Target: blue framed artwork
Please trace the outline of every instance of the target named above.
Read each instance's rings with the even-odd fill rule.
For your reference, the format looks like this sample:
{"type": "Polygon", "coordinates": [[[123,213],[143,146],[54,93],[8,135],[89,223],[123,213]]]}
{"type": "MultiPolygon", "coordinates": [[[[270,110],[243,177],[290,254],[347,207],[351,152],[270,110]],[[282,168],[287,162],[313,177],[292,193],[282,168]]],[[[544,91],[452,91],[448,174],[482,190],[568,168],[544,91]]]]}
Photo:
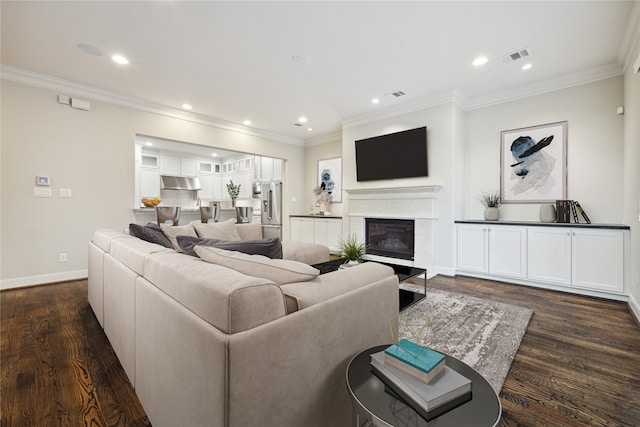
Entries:
{"type": "Polygon", "coordinates": [[[317,161],[318,186],[332,195],[332,203],[342,203],[342,157],[336,157],[334,158],[322,159],[317,161]]]}
{"type": "Polygon", "coordinates": [[[567,198],[567,141],[568,121],[560,122],[504,131],[501,132],[501,191],[502,203],[545,203],[567,198]]]}

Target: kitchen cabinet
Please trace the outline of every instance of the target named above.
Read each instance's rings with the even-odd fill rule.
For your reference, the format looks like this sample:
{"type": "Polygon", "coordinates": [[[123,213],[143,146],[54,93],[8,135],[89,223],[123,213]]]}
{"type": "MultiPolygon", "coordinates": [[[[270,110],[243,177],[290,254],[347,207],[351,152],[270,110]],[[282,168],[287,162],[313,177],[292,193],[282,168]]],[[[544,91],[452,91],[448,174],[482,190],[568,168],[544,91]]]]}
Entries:
{"type": "Polygon", "coordinates": [[[526,277],[526,227],[509,227],[482,225],[464,224],[457,226],[457,266],[458,270],[470,272],[490,274],[503,277],[522,278],[526,277]]]}
{"type": "Polygon", "coordinates": [[[149,198],[154,197],[160,197],[160,174],[158,168],[140,168],[140,197],[145,197],[149,198]]]}
{"type": "Polygon", "coordinates": [[[340,238],[342,234],[342,219],[335,217],[328,218],[322,217],[292,216],[290,219],[290,231],[292,240],[297,240],[320,244],[328,247],[333,252],[337,252],[340,238]]]}
{"type": "Polygon", "coordinates": [[[628,256],[628,226],[575,224],[531,225],[516,222],[502,225],[480,221],[456,221],[456,268],[458,272],[469,275],[579,293],[609,297],[625,294],[626,260],[628,256]]]}
{"type": "Polygon", "coordinates": [[[284,161],[281,159],[277,159],[269,157],[255,156],[254,159],[254,179],[260,181],[282,180],[283,176],[283,171],[284,161]]]}
{"type": "Polygon", "coordinates": [[[197,176],[197,160],[190,158],[185,158],[168,155],[161,155],[161,174],[164,175],[180,176],[195,177],[197,176]]]}

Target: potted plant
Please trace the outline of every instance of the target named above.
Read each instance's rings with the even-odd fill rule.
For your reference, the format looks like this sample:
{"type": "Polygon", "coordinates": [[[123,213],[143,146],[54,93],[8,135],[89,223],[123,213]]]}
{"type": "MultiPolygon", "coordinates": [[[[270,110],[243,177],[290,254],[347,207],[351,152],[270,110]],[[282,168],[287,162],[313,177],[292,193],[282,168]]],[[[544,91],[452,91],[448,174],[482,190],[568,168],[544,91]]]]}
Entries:
{"type": "Polygon", "coordinates": [[[491,192],[482,192],[479,198],[480,201],[485,208],[484,214],[485,220],[492,221],[496,221],[499,219],[500,215],[499,207],[501,203],[501,195],[500,191],[493,191],[491,192]]]}
{"type": "Polygon", "coordinates": [[[353,265],[357,264],[362,261],[363,257],[366,255],[366,251],[369,246],[363,243],[359,242],[356,235],[350,235],[346,240],[341,238],[339,240],[339,255],[346,260],[345,265],[353,265]]]}

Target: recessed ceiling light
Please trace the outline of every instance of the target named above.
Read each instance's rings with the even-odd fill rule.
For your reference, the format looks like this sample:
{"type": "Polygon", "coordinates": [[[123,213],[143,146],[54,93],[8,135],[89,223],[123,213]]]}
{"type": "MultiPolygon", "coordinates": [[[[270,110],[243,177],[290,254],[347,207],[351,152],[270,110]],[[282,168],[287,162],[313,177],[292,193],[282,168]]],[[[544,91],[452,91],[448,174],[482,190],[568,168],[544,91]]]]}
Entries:
{"type": "Polygon", "coordinates": [[[298,122],[303,123],[307,122],[309,120],[306,117],[302,116],[300,118],[299,116],[298,122]]]}
{"type": "Polygon", "coordinates": [[[182,105],[182,108],[186,110],[191,110],[193,107],[189,104],[186,103],[182,105]]]}
{"type": "Polygon", "coordinates": [[[481,66],[487,63],[488,62],[488,58],[483,56],[480,56],[473,60],[472,64],[475,66],[481,66]]]}
{"type": "Polygon", "coordinates": [[[243,123],[244,125],[249,126],[253,123],[249,120],[244,120],[243,123]]]}
{"type": "Polygon", "coordinates": [[[530,63],[528,63],[524,65],[520,68],[523,70],[528,70],[532,68],[532,64],[530,63]]]}
{"type": "Polygon", "coordinates": [[[128,64],[129,62],[129,60],[125,57],[121,55],[113,55],[112,58],[113,61],[119,64],[124,65],[128,64]]]}
{"type": "Polygon", "coordinates": [[[374,98],[370,101],[374,104],[378,104],[380,100],[378,99],[380,98],[374,98]]]}
{"type": "Polygon", "coordinates": [[[212,153],[211,156],[213,157],[217,157],[217,153],[212,153]]]}
{"type": "Polygon", "coordinates": [[[147,146],[151,146],[154,144],[151,142],[146,142],[145,145],[147,146]]]}
{"type": "Polygon", "coordinates": [[[314,129],[310,127],[306,129],[308,130],[306,131],[311,131],[314,129]]]}

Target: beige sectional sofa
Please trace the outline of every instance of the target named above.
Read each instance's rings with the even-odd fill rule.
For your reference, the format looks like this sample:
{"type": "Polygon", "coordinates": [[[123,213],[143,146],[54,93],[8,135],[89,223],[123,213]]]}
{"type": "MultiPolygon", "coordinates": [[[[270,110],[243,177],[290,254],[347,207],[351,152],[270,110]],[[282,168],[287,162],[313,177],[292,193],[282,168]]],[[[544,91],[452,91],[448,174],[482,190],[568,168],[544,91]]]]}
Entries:
{"type": "MultiPolygon", "coordinates": [[[[196,247],[196,251],[208,261],[113,230],[98,230],[89,244],[89,302],[112,345],[153,426],[212,426],[217,427],[286,426],[349,426],[351,421],[351,409],[345,383],[346,366],[351,357],[363,349],[392,341],[391,320],[398,315],[398,280],[389,267],[372,262],[322,275],[298,258],[309,261],[325,249],[282,241],[283,259],[277,260],[214,248],[196,247]]],[[[234,225],[240,238],[258,237],[247,225],[234,225]]]]}

